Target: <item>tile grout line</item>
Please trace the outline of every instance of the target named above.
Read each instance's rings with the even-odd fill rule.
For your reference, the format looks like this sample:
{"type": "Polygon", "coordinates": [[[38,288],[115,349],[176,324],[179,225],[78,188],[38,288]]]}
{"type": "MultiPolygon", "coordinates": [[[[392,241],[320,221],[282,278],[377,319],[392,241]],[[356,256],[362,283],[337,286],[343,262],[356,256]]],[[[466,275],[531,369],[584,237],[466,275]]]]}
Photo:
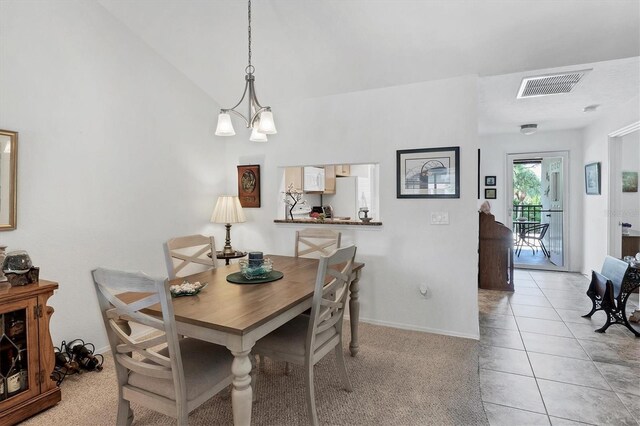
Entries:
{"type": "MultiPolygon", "coordinates": [[[[525,352],[533,377],[534,381],[535,381],[539,396],[544,408],[549,424],[551,424],[551,420],[549,414],[546,404],[541,392],[540,387],[527,350],[518,322],[518,318],[516,317],[514,312],[514,318],[520,339],[525,350],[525,352]]],[[[508,303],[511,310],[513,312],[512,305],[511,307],[511,302],[509,299],[508,303]]],[[[538,284],[534,279],[534,283],[538,284]]]]}

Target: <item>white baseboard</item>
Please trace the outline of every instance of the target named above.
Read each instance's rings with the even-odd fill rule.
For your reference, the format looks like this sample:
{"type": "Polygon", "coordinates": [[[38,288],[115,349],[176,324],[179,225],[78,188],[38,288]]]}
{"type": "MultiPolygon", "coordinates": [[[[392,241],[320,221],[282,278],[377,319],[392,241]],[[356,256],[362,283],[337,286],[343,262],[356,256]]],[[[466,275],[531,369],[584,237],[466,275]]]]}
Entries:
{"type": "MultiPolygon", "coordinates": [[[[479,340],[479,335],[472,335],[468,334],[451,332],[451,331],[425,327],[417,327],[413,325],[391,322],[367,319],[360,318],[359,322],[407,330],[425,332],[469,339],[479,340]]],[[[132,337],[139,338],[154,331],[149,329],[142,329],[132,337]]],[[[98,349],[97,348],[95,353],[102,354],[106,352],[110,352],[110,346],[106,346],[98,349]]],[[[348,315],[345,315],[345,319],[350,319],[348,315]]]]}
{"type": "MultiPolygon", "coordinates": [[[[448,330],[437,329],[428,327],[420,327],[418,326],[400,323],[384,321],[368,319],[369,318],[360,318],[358,322],[372,324],[413,331],[417,331],[445,335],[455,337],[465,338],[475,340],[479,340],[479,334],[472,334],[460,333],[452,332],[448,330]]],[[[345,318],[349,318],[349,316],[345,315],[345,318]]]]}

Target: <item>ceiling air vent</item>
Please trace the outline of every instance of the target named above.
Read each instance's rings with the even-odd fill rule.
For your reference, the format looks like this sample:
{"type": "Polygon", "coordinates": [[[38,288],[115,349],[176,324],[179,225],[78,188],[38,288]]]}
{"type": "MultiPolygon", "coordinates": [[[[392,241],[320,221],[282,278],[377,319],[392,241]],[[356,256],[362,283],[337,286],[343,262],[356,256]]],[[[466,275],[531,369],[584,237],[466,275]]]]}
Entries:
{"type": "Polygon", "coordinates": [[[525,98],[562,94],[571,92],[573,89],[584,77],[591,69],[583,70],[529,77],[525,77],[522,81],[517,97],[518,99],[525,98]]]}

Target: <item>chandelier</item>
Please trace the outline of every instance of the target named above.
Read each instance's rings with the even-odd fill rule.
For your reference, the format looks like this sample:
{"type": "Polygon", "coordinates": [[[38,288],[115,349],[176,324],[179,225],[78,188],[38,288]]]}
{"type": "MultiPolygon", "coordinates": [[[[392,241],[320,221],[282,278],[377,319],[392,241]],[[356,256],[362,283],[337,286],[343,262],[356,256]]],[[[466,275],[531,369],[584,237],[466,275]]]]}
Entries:
{"type": "Polygon", "coordinates": [[[267,142],[267,135],[277,133],[270,106],[263,107],[257,99],[254,85],[255,79],[254,74],[255,68],[251,63],[251,0],[248,0],[248,64],[245,70],[245,87],[242,97],[236,105],[228,109],[221,109],[219,115],[215,135],[220,136],[235,136],[235,131],[231,119],[230,112],[242,118],[246,122],[246,127],[252,129],[250,140],[257,142],[267,142]],[[249,103],[248,108],[248,116],[246,117],[235,109],[244,101],[247,94],[249,103]]]}

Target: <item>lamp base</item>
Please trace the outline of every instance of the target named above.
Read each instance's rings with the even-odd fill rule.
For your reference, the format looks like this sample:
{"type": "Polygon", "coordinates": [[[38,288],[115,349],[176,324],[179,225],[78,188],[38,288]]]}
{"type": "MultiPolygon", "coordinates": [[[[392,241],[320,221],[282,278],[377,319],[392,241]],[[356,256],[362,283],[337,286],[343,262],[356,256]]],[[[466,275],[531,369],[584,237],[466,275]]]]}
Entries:
{"type": "Polygon", "coordinates": [[[235,250],[232,247],[230,241],[230,233],[231,225],[232,224],[228,223],[225,225],[226,231],[226,233],[225,244],[222,251],[224,255],[230,255],[235,254],[235,250]]]}

